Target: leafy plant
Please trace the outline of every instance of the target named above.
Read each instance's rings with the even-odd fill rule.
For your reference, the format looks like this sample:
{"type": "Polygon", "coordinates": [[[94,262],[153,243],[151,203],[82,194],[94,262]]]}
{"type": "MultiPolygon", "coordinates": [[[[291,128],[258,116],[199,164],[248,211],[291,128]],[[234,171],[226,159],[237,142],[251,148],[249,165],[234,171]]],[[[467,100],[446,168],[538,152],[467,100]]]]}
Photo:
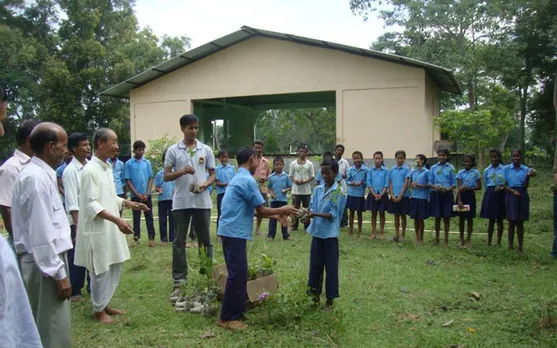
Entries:
{"type": "Polygon", "coordinates": [[[164,151],[169,147],[174,144],[178,141],[175,137],[170,138],[166,133],[162,138],[155,140],[148,140],[148,146],[146,150],[145,158],[149,160],[152,166],[155,173],[164,168],[164,164],[162,161],[162,156],[164,151]]]}

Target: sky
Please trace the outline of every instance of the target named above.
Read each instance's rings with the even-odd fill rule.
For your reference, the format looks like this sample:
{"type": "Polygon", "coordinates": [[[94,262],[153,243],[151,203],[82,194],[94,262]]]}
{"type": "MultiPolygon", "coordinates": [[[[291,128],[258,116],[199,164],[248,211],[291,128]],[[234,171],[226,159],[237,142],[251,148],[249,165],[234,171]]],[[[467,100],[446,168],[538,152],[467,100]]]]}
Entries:
{"type": "Polygon", "coordinates": [[[136,0],[136,15],[142,27],[149,26],[157,36],[167,35],[174,36],[188,35],[192,40],[192,49],[240,29],[244,25],[256,28],[319,39],[368,49],[372,42],[384,32],[383,23],[372,18],[365,22],[350,11],[349,0],[188,0],[136,0]]]}

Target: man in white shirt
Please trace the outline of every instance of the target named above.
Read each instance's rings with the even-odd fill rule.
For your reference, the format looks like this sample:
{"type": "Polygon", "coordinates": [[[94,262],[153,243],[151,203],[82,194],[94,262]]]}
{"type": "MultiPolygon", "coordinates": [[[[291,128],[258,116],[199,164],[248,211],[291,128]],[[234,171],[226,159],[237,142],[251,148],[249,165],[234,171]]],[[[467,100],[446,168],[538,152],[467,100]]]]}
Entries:
{"type": "Polygon", "coordinates": [[[0,168],[0,212],[6,229],[9,235],[7,241],[13,249],[13,236],[11,220],[11,211],[13,192],[17,177],[22,170],[29,162],[33,153],[29,141],[29,137],[32,131],[39,122],[34,120],[29,120],[22,123],[16,132],[16,142],[18,146],[12,157],[7,160],[0,168]]]}
{"type": "MultiPolygon", "coordinates": [[[[87,134],[83,133],[71,133],[68,138],[68,149],[73,155],[73,159],[67,166],[63,172],[62,179],[65,196],[65,206],[70,224],[72,240],[74,247],[76,243],[76,231],[79,220],[79,203],[81,176],[82,170],[87,162],[91,152],[91,148],[87,134]]],[[[70,272],[70,280],[72,288],[71,301],[76,302],[82,300],[81,291],[85,283],[86,268],[74,265],[74,248],[68,252],[68,257],[70,272]]]]}
{"type": "Polygon", "coordinates": [[[34,156],[21,172],[16,181],[12,203],[12,224],[15,248],[18,255],[21,272],[31,307],[39,332],[43,346],[47,348],[71,347],[71,309],[69,300],[71,293],[67,253],[72,247],[69,224],[58,191],[55,172],[53,168],[63,160],[67,144],[67,135],[63,128],[56,124],[45,122],[36,126],[30,136],[30,143],[34,156]]]}
{"type": "MultiPolygon", "coordinates": [[[[289,174],[292,182],[292,187],[293,205],[297,208],[303,207],[308,208],[310,204],[312,189],[310,182],[314,180],[314,167],[312,162],[307,159],[308,150],[306,146],[299,147],[299,156],[297,160],[291,162],[289,174]]],[[[293,221],[292,230],[294,231],[298,229],[299,219],[295,218],[293,221]]],[[[305,229],[309,226],[309,222],[304,223],[305,229]]]]}
{"type": "MultiPolygon", "coordinates": [[[[345,147],[341,144],[337,144],[335,148],[335,158],[339,165],[339,174],[343,177],[341,182],[344,192],[347,193],[348,189],[346,182],[347,177],[350,166],[347,160],[342,157],[345,151],[345,147]]],[[[347,226],[348,219],[347,210],[345,207],[342,219],[341,218],[341,223],[340,227],[342,228],[347,226]]]]}
{"type": "MultiPolygon", "coordinates": [[[[210,219],[212,204],[208,187],[212,185],[215,179],[215,159],[211,148],[197,140],[199,119],[191,114],[180,117],[180,126],[185,138],[167,150],[165,159],[163,181],[176,181],[173,202],[173,215],[175,220],[176,236],[173,245],[172,275],[174,282],[174,289],[170,297],[171,301],[177,300],[180,295],[180,286],[187,283],[187,276],[188,270],[185,245],[190,219],[192,219],[197,237],[199,250],[203,246],[206,257],[212,261],[213,253],[210,232],[210,219]],[[207,171],[210,177],[205,176],[207,171]]],[[[200,273],[206,272],[202,263],[200,273]]]]}
{"type": "Polygon", "coordinates": [[[113,296],[121,277],[124,261],[131,259],[125,234],[133,234],[133,229],[120,215],[121,208],[126,207],[136,210],[148,211],[146,204],[124,200],[116,195],[112,168],[107,162],[118,149],[118,138],[112,129],[102,128],[95,131],[94,140],[95,154],[82,170],[79,203],[79,223],[77,227],[77,242],[74,261],[75,265],[86,267],[90,273],[91,297],[95,319],[108,325],[114,321],[112,315],[124,314],[123,311],[109,307],[109,303],[113,296]]]}

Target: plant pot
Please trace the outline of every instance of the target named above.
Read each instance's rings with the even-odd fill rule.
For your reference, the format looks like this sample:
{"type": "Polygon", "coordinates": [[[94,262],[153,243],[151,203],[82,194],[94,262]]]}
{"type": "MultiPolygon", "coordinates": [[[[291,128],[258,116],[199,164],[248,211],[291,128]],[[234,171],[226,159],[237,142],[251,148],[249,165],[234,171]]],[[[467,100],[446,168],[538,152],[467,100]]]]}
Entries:
{"type": "Polygon", "coordinates": [[[200,187],[200,185],[195,183],[191,183],[193,184],[190,184],[190,192],[197,194],[201,192],[200,187]]]}

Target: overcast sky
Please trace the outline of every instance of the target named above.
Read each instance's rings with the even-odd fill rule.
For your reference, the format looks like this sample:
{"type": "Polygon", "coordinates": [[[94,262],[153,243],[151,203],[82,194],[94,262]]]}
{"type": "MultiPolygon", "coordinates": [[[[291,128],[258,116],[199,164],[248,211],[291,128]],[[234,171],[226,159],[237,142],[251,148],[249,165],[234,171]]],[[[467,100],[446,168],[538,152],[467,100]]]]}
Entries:
{"type": "Polygon", "coordinates": [[[241,26],[245,25],[257,28],[309,37],[368,49],[371,43],[384,31],[382,23],[373,19],[363,22],[362,18],[353,15],[349,7],[349,0],[191,0],[136,0],[136,13],[140,26],[149,26],[159,36],[165,34],[173,36],[186,35],[192,39],[192,49],[230,33],[239,30],[241,26]]]}

